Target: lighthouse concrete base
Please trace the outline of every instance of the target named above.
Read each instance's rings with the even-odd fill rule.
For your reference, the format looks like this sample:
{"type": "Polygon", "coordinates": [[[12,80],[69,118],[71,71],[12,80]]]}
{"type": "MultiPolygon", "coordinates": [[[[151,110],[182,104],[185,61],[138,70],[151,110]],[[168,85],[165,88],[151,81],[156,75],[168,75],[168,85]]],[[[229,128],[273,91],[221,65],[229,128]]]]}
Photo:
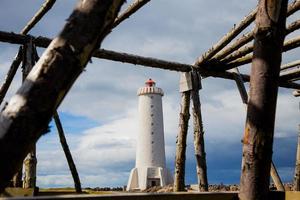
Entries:
{"type": "Polygon", "coordinates": [[[173,179],[171,174],[169,170],[165,168],[159,167],[140,167],[138,168],[133,168],[131,171],[129,179],[126,190],[128,191],[135,190],[144,190],[151,187],[158,186],[162,186],[162,187],[167,185],[173,183],[173,179]]]}

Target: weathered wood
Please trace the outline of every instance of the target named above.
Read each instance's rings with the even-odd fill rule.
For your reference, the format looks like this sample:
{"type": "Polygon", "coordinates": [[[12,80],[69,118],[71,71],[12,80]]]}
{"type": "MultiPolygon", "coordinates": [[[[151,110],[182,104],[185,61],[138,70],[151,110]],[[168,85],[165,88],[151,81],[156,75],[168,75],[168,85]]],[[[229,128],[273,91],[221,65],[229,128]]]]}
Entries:
{"type": "Polygon", "coordinates": [[[212,60],[215,61],[213,60],[219,61],[240,48],[244,45],[248,43],[254,39],[254,31],[252,31],[245,34],[234,42],[234,43],[229,46],[225,48],[216,55],[214,56],[212,60]]]}
{"type": "MultiPolygon", "coordinates": [[[[20,64],[22,59],[21,56],[21,48],[20,48],[14,60],[11,65],[7,75],[0,89],[0,104],[1,104],[10,86],[13,79],[20,64]]],[[[54,4],[56,0],[47,0],[42,6],[39,10],[21,31],[20,34],[27,34],[40,20],[52,7],[54,4]]]]}
{"type": "Polygon", "coordinates": [[[284,185],[283,184],[277,171],[275,165],[273,161],[271,163],[271,168],[270,172],[273,182],[275,185],[278,191],[285,191],[284,185]]]}
{"type": "Polygon", "coordinates": [[[204,63],[208,61],[211,58],[223,48],[228,44],[240,33],[248,26],[252,23],[255,18],[256,12],[257,12],[257,8],[256,8],[248,14],[244,19],[229,32],[223,37],[219,40],[220,41],[216,44],[209,50],[201,56],[196,60],[195,65],[199,66],[204,63]]]}
{"type": "Polygon", "coordinates": [[[18,170],[13,177],[12,182],[12,187],[17,187],[22,188],[23,185],[22,178],[23,173],[22,172],[23,167],[20,167],[22,168],[18,170]]]}
{"type": "MultiPolygon", "coordinates": [[[[248,54],[251,53],[253,50],[253,44],[247,46],[245,46],[242,48],[229,55],[223,59],[222,58],[222,63],[238,63],[236,62],[240,59],[241,61],[248,62],[244,64],[250,63],[249,60],[250,59],[252,59],[252,55],[248,54]]],[[[295,38],[288,40],[284,42],[284,46],[283,51],[288,51],[292,49],[296,48],[300,46],[300,37],[295,37],[295,38]]],[[[286,30],[286,34],[296,30],[300,28],[300,24],[299,19],[288,26],[286,30]]]]}
{"type": "MultiPolygon", "coordinates": [[[[20,64],[22,60],[21,54],[22,56],[21,48],[21,46],[14,60],[11,65],[7,75],[0,89],[0,104],[1,104],[13,79],[20,64]]],[[[36,25],[47,12],[51,9],[54,4],[56,0],[46,0],[46,1],[39,10],[33,17],[26,25],[21,31],[20,34],[25,35],[36,25]]],[[[28,42],[28,41],[24,43],[24,44],[28,42]]]]}
{"type": "Polygon", "coordinates": [[[296,0],[294,1],[288,5],[288,10],[287,8],[288,12],[287,10],[287,16],[289,16],[293,14],[300,9],[300,1],[298,0],[296,0]]]}
{"type": "MultiPolygon", "coordinates": [[[[215,55],[212,60],[220,60],[227,56],[231,53],[237,50],[241,47],[254,39],[254,30],[251,30],[251,31],[245,34],[234,42],[215,55]]],[[[299,0],[295,0],[295,1],[289,4],[288,7],[287,16],[289,16],[293,14],[300,9],[300,2],[299,0]]],[[[300,28],[300,21],[298,20],[292,23],[288,26],[286,34],[288,34],[300,28]]]]}
{"type": "Polygon", "coordinates": [[[300,27],[300,20],[297,20],[295,21],[288,25],[290,26],[287,27],[286,34],[287,35],[299,29],[300,27]]]}
{"type": "MultiPolygon", "coordinates": [[[[163,60],[154,58],[119,52],[103,49],[97,49],[93,54],[94,57],[104,59],[128,63],[136,65],[140,65],[150,67],[175,71],[182,72],[189,72],[193,68],[197,71],[203,76],[208,77],[224,78],[225,79],[234,80],[233,74],[229,72],[225,71],[214,71],[214,69],[207,69],[192,65],[176,62],[163,60]]],[[[29,41],[31,37],[18,34],[0,31],[0,41],[7,42],[15,44],[23,44],[29,41]]],[[[36,46],[46,48],[51,41],[51,39],[39,36],[41,37],[33,37],[36,46]]],[[[281,81],[280,84],[281,87],[296,89],[300,89],[300,85],[296,83],[292,83],[281,81]]],[[[241,75],[244,81],[249,82],[250,78],[248,75],[242,74],[241,75]]],[[[234,68],[231,65],[230,68],[234,68]]]]}
{"type": "Polygon", "coordinates": [[[299,97],[300,95],[300,90],[295,90],[293,93],[293,94],[295,97],[299,97]]]}
{"type": "Polygon", "coordinates": [[[31,19],[23,29],[22,28],[21,34],[27,34],[42,18],[52,7],[56,1],[57,0],[46,0],[39,10],[38,11],[31,19]]]}
{"type": "MultiPolygon", "coordinates": [[[[196,192],[192,192],[184,193],[186,192],[160,193],[124,193],[102,194],[98,194],[88,195],[84,194],[80,195],[77,194],[48,196],[44,196],[45,191],[42,191],[38,194],[44,195],[41,197],[26,197],[26,200],[34,200],[38,199],[49,200],[72,200],[76,199],[85,200],[142,200],[183,200],[237,200],[238,196],[237,192],[201,192],[203,193],[196,192]]],[[[289,191],[287,192],[270,191],[269,195],[271,200],[296,200],[300,199],[300,192],[289,191]]],[[[24,197],[20,197],[18,198],[14,198],[14,200],[24,200],[24,197]]]]}
{"type": "Polygon", "coordinates": [[[281,71],[284,70],[292,68],[298,66],[300,66],[300,60],[297,60],[283,65],[281,67],[281,71]]]}
{"type": "Polygon", "coordinates": [[[23,52],[22,69],[22,82],[24,82],[29,73],[32,69],[35,63],[35,52],[33,51],[37,51],[34,49],[35,47],[32,40],[31,39],[28,43],[23,46],[23,52]]]}
{"type": "Polygon", "coordinates": [[[185,172],[186,146],[186,142],[188,129],[188,125],[190,116],[189,112],[190,104],[190,100],[191,92],[187,91],[180,94],[182,95],[181,99],[181,109],[179,119],[179,131],[177,136],[176,145],[175,169],[174,182],[174,186],[173,191],[176,192],[181,191],[185,191],[185,172]]]}
{"type": "Polygon", "coordinates": [[[205,142],[204,139],[204,131],[202,119],[201,108],[201,104],[199,94],[199,89],[201,86],[200,80],[200,76],[197,72],[193,71],[192,74],[192,78],[193,88],[191,92],[192,99],[193,105],[193,114],[194,136],[194,147],[195,151],[196,165],[198,184],[198,190],[201,191],[208,191],[207,166],[206,163],[205,142]]]}
{"type": "Polygon", "coordinates": [[[280,75],[280,79],[284,81],[288,81],[287,80],[289,81],[300,77],[300,66],[298,66],[294,68],[285,72],[281,72],[280,75]]]}
{"type": "Polygon", "coordinates": [[[80,1],[67,22],[61,33],[54,39],[27,77],[21,87],[9,102],[0,115],[0,162],[6,165],[0,165],[0,193],[5,188],[29,151],[31,150],[36,142],[42,134],[48,131],[48,125],[53,114],[56,109],[60,104],[74,82],[83,70],[90,58],[94,50],[97,49],[111,27],[114,20],[124,0],[95,0],[93,1],[80,1]]]}
{"type": "Polygon", "coordinates": [[[21,47],[20,47],[18,52],[13,61],[5,78],[3,83],[2,84],[0,88],[0,104],[2,103],[5,96],[16,73],[18,68],[22,61],[22,51],[21,47]]]}
{"type": "Polygon", "coordinates": [[[149,0],[136,0],[130,5],[129,5],[127,9],[117,17],[115,21],[114,20],[113,28],[117,26],[123,21],[128,18],[134,13],[140,9],[142,7],[149,2],[151,1],[149,0]]]}
{"type": "MultiPolygon", "coordinates": [[[[228,63],[220,64],[215,65],[215,69],[216,68],[219,70],[228,70],[233,68],[236,67],[250,63],[252,60],[253,55],[251,53],[249,54],[246,55],[246,56],[239,58],[238,59],[228,63]]],[[[282,52],[285,52],[291,50],[300,46],[300,36],[293,38],[286,41],[284,43],[282,50],[282,52]]],[[[253,48],[249,46],[247,47],[245,47],[245,49],[249,47],[249,48],[253,48]]],[[[251,50],[249,50],[249,52],[253,51],[251,50]]]]}
{"type": "Polygon", "coordinates": [[[58,114],[57,111],[55,111],[53,117],[55,122],[59,137],[60,141],[62,147],[68,163],[69,168],[71,172],[73,178],[75,189],[77,193],[82,193],[82,190],[79,176],[77,171],[76,166],[73,160],[71,152],[67,143],[62,125],[58,114]]]}
{"type": "Polygon", "coordinates": [[[24,175],[23,188],[26,189],[31,188],[35,188],[36,186],[36,169],[37,163],[36,152],[36,148],[34,144],[33,150],[31,149],[29,153],[27,155],[24,161],[24,171],[25,171],[24,175]]]}
{"type": "MultiPolygon", "coordinates": [[[[53,6],[55,4],[56,0],[46,0],[39,10],[38,11],[31,19],[22,30],[20,34],[26,35],[42,18],[53,6]]],[[[13,79],[18,68],[21,62],[20,49],[17,55],[16,55],[14,60],[4,81],[0,89],[0,104],[1,104],[13,79]]],[[[139,9],[151,0],[136,0],[135,2],[130,5],[129,6],[123,13],[118,16],[114,22],[113,27],[114,28],[126,19],[128,18],[139,9]]],[[[50,44],[51,40],[46,38],[46,40],[42,44],[46,43],[47,44],[42,46],[46,48],[49,44],[50,44]]],[[[44,39],[42,36],[40,39],[44,39]]]]}
{"type": "MultiPolygon", "coordinates": [[[[23,188],[27,189],[28,188],[35,188],[36,186],[36,173],[37,167],[36,148],[36,144],[34,144],[34,146],[32,150],[28,153],[24,161],[24,167],[25,171],[23,184],[23,188]]],[[[31,41],[27,44],[23,46],[24,51],[23,52],[23,59],[22,64],[23,62],[22,71],[22,82],[24,82],[27,76],[32,69],[35,63],[35,48],[32,42],[32,40],[29,40],[31,41]]]]}
{"type": "MultiPolygon", "coordinates": [[[[244,105],[247,111],[248,101],[248,94],[242,78],[239,72],[238,68],[235,68],[231,70],[235,73],[235,81],[237,86],[242,100],[244,105]]],[[[270,173],[273,181],[277,189],[277,190],[281,191],[285,191],[283,184],[278,173],[277,172],[276,168],[272,160],[271,165],[271,169],[270,173]]]]}
{"type": "Polygon", "coordinates": [[[274,129],[275,116],[279,79],[279,75],[281,60],[282,49],[285,33],[285,27],[287,6],[288,0],[259,0],[258,12],[256,18],[256,31],[254,45],[254,54],[251,71],[250,90],[245,129],[243,141],[243,156],[239,198],[242,200],[262,200],[269,199],[268,196],[270,176],[270,169],[272,157],[272,153],[274,129]]]}
{"type": "MultiPolygon", "coordinates": [[[[21,62],[17,63],[14,62],[19,59],[24,61],[24,54],[27,54],[23,51],[21,50],[24,48],[20,47],[15,59],[12,64],[2,86],[1,87],[1,97],[0,104],[1,104],[6,94],[13,79],[21,62]]],[[[23,187],[23,180],[22,182],[23,174],[23,166],[21,166],[17,171],[13,177],[12,182],[12,186],[15,187],[23,187]]]]}
{"type": "Polygon", "coordinates": [[[300,191],[300,123],[298,126],[298,138],[297,147],[296,160],[294,176],[294,183],[293,181],[294,185],[294,191],[300,191]]]}
{"type": "Polygon", "coordinates": [[[232,71],[234,75],[234,79],[240,94],[243,104],[247,106],[248,104],[248,94],[245,86],[244,83],[243,79],[238,69],[239,68],[234,68],[229,71],[232,71]]]}
{"type": "MultiPolygon", "coordinates": [[[[169,61],[153,58],[140,56],[136,55],[113,51],[102,49],[100,49],[93,54],[94,57],[111,60],[115,61],[128,63],[136,65],[140,65],[157,68],[162,69],[173,70],[171,71],[188,72],[193,69],[199,72],[202,76],[209,77],[209,76],[218,78],[222,78],[232,80],[234,80],[234,74],[230,72],[226,71],[215,71],[212,69],[199,68],[199,67],[192,65],[181,63],[169,61]]],[[[292,83],[283,81],[280,81],[280,86],[288,88],[300,89],[300,85],[296,83],[292,83]]],[[[247,75],[241,74],[245,82],[249,82],[251,78],[247,75]]]]}

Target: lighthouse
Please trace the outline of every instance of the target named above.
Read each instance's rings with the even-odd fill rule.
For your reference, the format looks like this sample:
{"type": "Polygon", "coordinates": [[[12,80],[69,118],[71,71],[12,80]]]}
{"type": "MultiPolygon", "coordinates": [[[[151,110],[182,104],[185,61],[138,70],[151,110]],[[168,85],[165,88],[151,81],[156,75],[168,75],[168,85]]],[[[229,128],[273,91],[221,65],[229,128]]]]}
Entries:
{"type": "Polygon", "coordinates": [[[164,134],[162,104],[162,97],[164,94],[162,89],[155,86],[155,82],[151,79],[146,81],[145,86],[140,88],[137,94],[139,98],[138,108],[139,116],[139,130],[137,143],[135,168],[132,169],[129,178],[127,186],[127,190],[143,190],[150,187],[157,186],[164,186],[173,182],[172,177],[169,171],[166,167],[164,136],[164,134]]]}

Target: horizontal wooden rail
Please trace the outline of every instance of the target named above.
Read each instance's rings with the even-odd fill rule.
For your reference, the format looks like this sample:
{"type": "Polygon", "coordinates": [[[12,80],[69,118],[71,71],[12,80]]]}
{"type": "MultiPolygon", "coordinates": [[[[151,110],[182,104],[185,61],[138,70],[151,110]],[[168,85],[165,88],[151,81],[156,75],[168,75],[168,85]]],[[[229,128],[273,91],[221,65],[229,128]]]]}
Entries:
{"type": "MultiPolygon", "coordinates": [[[[198,70],[202,76],[208,77],[211,76],[213,77],[234,80],[234,76],[231,72],[225,71],[213,71],[213,70],[200,67],[193,65],[175,62],[158,59],[154,58],[146,57],[125,53],[102,49],[99,49],[94,52],[93,57],[121,62],[150,67],[168,70],[182,72],[187,72],[193,69],[198,70]]],[[[44,37],[35,37],[28,35],[24,35],[13,33],[8,32],[0,31],[0,42],[6,42],[16,44],[23,44],[27,43],[31,38],[37,47],[41,47],[46,48],[50,43],[52,39],[44,37]]],[[[295,83],[291,82],[285,82],[281,81],[280,84],[281,87],[296,89],[300,89],[300,84],[295,83]]],[[[249,82],[250,79],[249,75],[241,74],[245,82],[249,82]]]]}

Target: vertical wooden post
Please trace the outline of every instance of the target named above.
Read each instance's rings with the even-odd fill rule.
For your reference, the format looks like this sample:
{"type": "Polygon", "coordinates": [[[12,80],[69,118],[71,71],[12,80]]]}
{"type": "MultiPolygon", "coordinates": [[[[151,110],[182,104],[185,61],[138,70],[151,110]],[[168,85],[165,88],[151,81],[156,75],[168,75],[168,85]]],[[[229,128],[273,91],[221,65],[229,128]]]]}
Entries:
{"type": "MultiPolygon", "coordinates": [[[[238,68],[235,68],[230,71],[234,72],[234,78],[239,91],[241,97],[244,105],[248,106],[248,94],[246,88],[244,84],[244,82],[239,72],[238,68]]],[[[273,181],[278,191],[285,191],[285,189],[278,173],[276,169],[275,165],[272,160],[271,165],[271,169],[270,173],[273,181]]],[[[246,108],[247,110],[247,107],[246,108]]]]}
{"type": "Polygon", "coordinates": [[[298,137],[297,151],[296,158],[296,163],[294,177],[294,191],[300,191],[300,125],[299,123],[298,132],[299,130],[298,137]]]}
{"type": "Polygon", "coordinates": [[[188,124],[190,116],[189,112],[190,104],[190,91],[184,91],[186,92],[182,92],[181,105],[181,109],[179,121],[179,130],[176,143],[176,151],[175,166],[174,185],[174,189],[173,187],[174,192],[183,191],[185,190],[185,163],[186,155],[185,157],[186,149],[186,141],[188,129],[188,124]]]}
{"type": "MultiPolygon", "coordinates": [[[[36,167],[37,163],[36,152],[36,145],[34,145],[32,150],[28,153],[24,161],[24,169],[25,171],[23,184],[23,188],[35,188],[36,186],[36,167]]],[[[23,79],[22,77],[23,82],[33,67],[35,63],[36,58],[35,57],[36,50],[31,40],[28,44],[24,45],[24,49],[23,54],[24,55],[23,60],[23,68],[22,66],[23,72],[22,70],[23,79]]]]}
{"type": "Polygon", "coordinates": [[[29,153],[27,155],[24,161],[24,171],[25,171],[23,184],[23,188],[35,188],[36,186],[36,167],[37,163],[36,154],[36,148],[34,145],[34,149],[29,153]]]}
{"type": "Polygon", "coordinates": [[[201,89],[201,85],[200,78],[199,74],[196,72],[192,72],[192,82],[193,88],[191,92],[193,105],[193,110],[194,132],[194,144],[195,154],[197,166],[196,165],[197,170],[198,188],[199,191],[208,191],[207,169],[206,161],[206,157],[204,141],[204,131],[201,112],[201,104],[199,96],[199,89],[201,89]]]}
{"type": "Polygon", "coordinates": [[[12,180],[12,186],[15,187],[22,187],[22,169],[24,168],[22,168],[19,170],[18,171],[14,176],[12,180]]]}
{"type": "Polygon", "coordinates": [[[277,98],[282,47],[285,33],[285,26],[287,6],[287,0],[260,0],[256,17],[256,23],[254,47],[250,83],[250,94],[247,112],[246,124],[243,141],[243,156],[241,177],[239,198],[242,200],[263,200],[268,199],[269,184],[273,142],[274,126],[277,98]]]}
{"type": "Polygon", "coordinates": [[[53,117],[58,131],[59,139],[60,137],[60,142],[62,146],[64,152],[72,175],[75,187],[75,189],[77,193],[81,193],[82,191],[81,185],[78,173],[69,148],[67,143],[62,125],[58,114],[57,111],[55,111],[53,117]]]}

